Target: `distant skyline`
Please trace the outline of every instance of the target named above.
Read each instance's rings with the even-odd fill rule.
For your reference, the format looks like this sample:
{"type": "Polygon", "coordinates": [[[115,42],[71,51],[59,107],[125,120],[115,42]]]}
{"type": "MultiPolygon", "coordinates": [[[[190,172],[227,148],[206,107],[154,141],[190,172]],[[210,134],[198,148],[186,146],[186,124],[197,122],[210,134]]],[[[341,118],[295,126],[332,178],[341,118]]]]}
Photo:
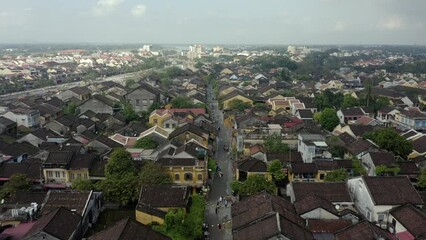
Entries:
{"type": "Polygon", "coordinates": [[[426,0],[257,0],[178,0],[74,0],[70,1],[48,0],[17,0],[11,1],[3,0],[0,9],[0,43],[119,43],[188,44],[192,43],[209,44],[302,45],[358,45],[381,44],[418,45],[426,45],[426,0]]]}

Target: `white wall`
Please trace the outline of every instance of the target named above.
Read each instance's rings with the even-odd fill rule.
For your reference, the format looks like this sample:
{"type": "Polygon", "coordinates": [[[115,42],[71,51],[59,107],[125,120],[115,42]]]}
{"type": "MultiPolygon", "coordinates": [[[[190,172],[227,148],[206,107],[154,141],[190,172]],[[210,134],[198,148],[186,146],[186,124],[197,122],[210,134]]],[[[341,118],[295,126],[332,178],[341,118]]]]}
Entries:
{"type": "Polygon", "coordinates": [[[301,215],[302,218],[305,219],[327,219],[325,220],[332,219],[339,219],[339,217],[322,208],[318,208],[311,211],[301,215]]]}

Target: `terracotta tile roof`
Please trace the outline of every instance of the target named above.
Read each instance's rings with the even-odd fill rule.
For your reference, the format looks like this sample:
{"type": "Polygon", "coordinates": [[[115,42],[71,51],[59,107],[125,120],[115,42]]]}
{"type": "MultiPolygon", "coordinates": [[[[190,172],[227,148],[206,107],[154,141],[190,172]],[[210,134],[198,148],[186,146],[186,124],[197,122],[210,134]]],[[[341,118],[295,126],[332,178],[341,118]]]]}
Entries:
{"type": "Polygon", "coordinates": [[[316,195],[329,201],[333,203],[338,202],[353,202],[350,196],[345,182],[323,182],[319,183],[315,182],[292,182],[295,198],[295,201],[305,198],[310,195],[316,195]]]}
{"type": "Polygon", "coordinates": [[[172,239],[160,233],[155,231],[151,228],[134,220],[129,218],[126,218],[119,221],[111,227],[108,228],[96,234],[89,238],[89,240],[106,240],[104,239],[113,240],[132,240],[137,239],[143,236],[143,238],[153,240],[170,240],[172,239]]]}
{"type": "Polygon", "coordinates": [[[391,210],[390,215],[397,219],[397,221],[403,225],[416,239],[426,239],[426,213],[421,210],[410,204],[409,204],[391,210]]]}
{"type": "Polygon", "coordinates": [[[304,220],[297,215],[292,204],[288,201],[280,197],[267,193],[263,192],[248,197],[232,205],[231,213],[233,224],[232,226],[234,239],[268,239],[281,233],[291,239],[312,239],[312,235],[304,228],[304,220]]]}
{"type": "Polygon", "coordinates": [[[369,152],[369,154],[375,166],[382,165],[389,167],[395,166],[396,165],[396,161],[394,156],[392,153],[388,152],[369,152]]]}
{"type": "Polygon", "coordinates": [[[363,110],[360,108],[346,108],[341,110],[343,114],[345,117],[352,116],[363,116],[364,114],[363,110]]]}
{"type": "Polygon", "coordinates": [[[294,208],[295,206],[296,212],[300,215],[302,215],[318,208],[321,208],[337,216],[338,216],[338,213],[334,206],[331,202],[324,199],[316,195],[308,195],[308,196],[294,203],[294,208]]]}
{"type": "Polygon", "coordinates": [[[362,139],[360,139],[353,142],[348,146],[347,145],[347,150],[353,155],[357,155],[367,150],[374,145],[369,142],[369,141],[362,139]]]}
{"type": "Polygon", "coordinates": [[[300,174],[307,173],[317,173],[318,171],[317,167],[315,163],[294,162],[293,161],[290,165],[291,171],[296,174],[302,173],[300,174]]]}
{"type": "Polygon", "coordinates": [[[412,142],[413,148],[413,150],[417,151],[419,153],[425,153],[426,151],[426,135],[424,136],[423,136],[417,139],[412,142]]]}
{"type": "Polygon", "coordinates": [[[28,238],[42,232],[45,232],[59,239],[64,240],[70,239],[70,238],[78,226],[80,222],[81,217],[77,214],[65,208],[60,207],[37,220],[26,235],[26,238],[28,238]]]}
{"type": "Polygon", "coordinates": [[[267,172],[267,167],[266,163],[260,160],[252,158],[247,158],[237,162],[237,167],[240,171],[251,172],[267,172]]]}
{"type": "Polygon", "coordinates": [[[250,155],[252,155],[258,153],[258,152],[265,153],[265,151],[263,145],[257,144],[255,144],[251,146],[250,149],[250,155]]]}
{"type": "Polygon", "coordinates": [[[156,186],[142,186],[137,207],[135,208],[138,209],[140,205],[145,205],[156,208],[171,208],[169,207],[178,208],[184,208],[188,206],[190,192],[188,186],[160,185],[156,186]]]}
{"type": "Polygon", "coordinates": [[[349,145],[357,140],[357,139],[351,136],[351,135],[346,132],[343,133],[338,136],[340,139],[341,140],[347,145],[349,145]]]}
{"type": "Polygon", "coordinates": [[[268,161],[272,161],[277,159],[284,164],[290,163],[293,162],[303,162],[303,160],[300,152],[299,152],[291,151],[293,152],[281,153],[267,153],[267,159],[268,161]]]}
{"type": "Polygon", "coordinates": [[[335,239],[338,240],[358,240],[363,239],[367,240],[379,239],[379,237],[381,237],[385,240],[392,239],[391,234],[380,228],[368,222],[364,221],[339,231],[335,234],[335,239]]]}
{"type": "Polygon", "coordinates": [[[420,174],[420,170],[417,166],[415,162],[409,161],[401,161],[403,162],[398,162],[398,163],[400,170],[399,175],[418,175],[420,174]]]}
{"type": "Polygon", "coordinates": [[[407,176],[380,177],[364,177],[363,178],[373,200],[376,205],[401,205],[410,203],[416,205],[420,205],[424,204],[422,200],[407,176]]]}
{"type": "Polygon", "coordinates": [[[60,207],[63,207],[71,210],[75,209],[75,213],[81,216],[84,214],[84,210],[87,202],[91,195],[91,191],[86,191],[82,192],[76,191],[72,191],[50,190],[47,194],[41,213],[43,215],[47,214],[52,211],[60,207]]]}
{"type": "Polygon", "coordinates": [[[349,220],[337,219],[335,220],[309,219],[307,224],[309,229],[312,233],[334,233],[352,225],[352,222],[349,220]]]}

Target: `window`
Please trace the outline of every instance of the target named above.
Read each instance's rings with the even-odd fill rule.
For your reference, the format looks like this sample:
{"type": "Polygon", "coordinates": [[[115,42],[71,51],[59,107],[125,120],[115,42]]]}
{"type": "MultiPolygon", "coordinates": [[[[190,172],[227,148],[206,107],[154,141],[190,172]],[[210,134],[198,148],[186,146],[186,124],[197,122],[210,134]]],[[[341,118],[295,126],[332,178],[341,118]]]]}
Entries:
{"type": "Polygon", "coordinates": [[[197,181],[202,181],[203,179],[202,174],[198,174],[197,179],[199,180],[197,181]]]}
{"type": "Polygon", "coordinates": [[[180,179],[180,178],[179,174],[175,174],[175,181],[179,181],[180,179]]]}
{"type": "Polygon", "coordinates": [[[47,171],[47,174],[49,178],[52,178],[53,176],[53,172],[51,171],[47,171]]]}
{"type": "Polygon", "coordinates": [[[60,172],[56,171],[55,172],[55,176],[56,178],[60,178],[60,172]]]}
{"type": "Polygon", "coordinates": [[[136,99],[135,102],[136,100],[136,106],[140,106],[140,99],[136,99]]]}
{"type": "Polygon", "coordinates": [[[169,122],[168,124],[167,122],[165,125],[166,128],[169,128],[170,126],[169,122]]]}
{"type": "Polygon", "coordinates": [[[75,174],[73,173],[70,174],[70,179],[74,179],[75,178],[75,174]]]}
{"type": "Polygon", "coordinates": [[[192,174],[190,173],[185,173],[184,178],[185,181],[191,181],[192,179],[192,174]]]}
{"type": "Polygon", "coordinates": [[[385,216],[384,214],[378,214],[378,222],[384,222],[385,216]]]}
{"type": "Polygon", "coordinates": [[[325,178],[325,174],[320,174],[320,179],[324,179],[325,178]]]}
{"type": "Polygon", "coordinates": [[[78,173],[77,176],[77,178],[81,178],[81,173],[78,173]]]}
{"type": "Polygon", "coordinates": [[[84,173],[83,176],[84,179],[87,179],[88,177],[87,173],[84,173]]]}
{"type": "Polygon", "coordinates": [[[156,124],[158,120],[156,119],[155,119],[152,121],[156,124]]]}
{"type": "Polygon", "coordinates": [[[65,172],[62,172],[62,177],[65,178],[65,172]]]}

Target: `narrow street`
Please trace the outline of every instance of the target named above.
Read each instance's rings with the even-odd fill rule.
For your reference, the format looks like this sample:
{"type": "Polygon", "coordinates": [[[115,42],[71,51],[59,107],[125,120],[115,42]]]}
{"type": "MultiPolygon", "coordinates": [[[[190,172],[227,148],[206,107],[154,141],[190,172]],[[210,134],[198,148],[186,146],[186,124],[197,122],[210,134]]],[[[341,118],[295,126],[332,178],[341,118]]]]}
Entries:
{"type": "Polygon", "coordinates": [[[231,192],[230,184],[233,180],[232,165],[232,161],[230,158],[229,152],[224,150],[224,146],[228,146],[230,149],[231,139],[231,131],[224,126],[222,111],[218,109],[218,102],[213,99],[213,91],[210,84],[207,90],[208,105],[211,110],[212,119],[216,124],[216,128],[220,128],[216,141],[217,147],[214,158],[222,173],[221,177],[218,172],[212,173],[213,177],[210,181],[210,192],[208,196],[205,216],[205,220],[209,225],[209,229],[210,235],[209,239],[213,240],[232,239],[232,233],[230,221],[231,219],[231,203],[224,200],[219,203],[219,198],[228,199],[227,196],[231,196],[231,192]]]}

